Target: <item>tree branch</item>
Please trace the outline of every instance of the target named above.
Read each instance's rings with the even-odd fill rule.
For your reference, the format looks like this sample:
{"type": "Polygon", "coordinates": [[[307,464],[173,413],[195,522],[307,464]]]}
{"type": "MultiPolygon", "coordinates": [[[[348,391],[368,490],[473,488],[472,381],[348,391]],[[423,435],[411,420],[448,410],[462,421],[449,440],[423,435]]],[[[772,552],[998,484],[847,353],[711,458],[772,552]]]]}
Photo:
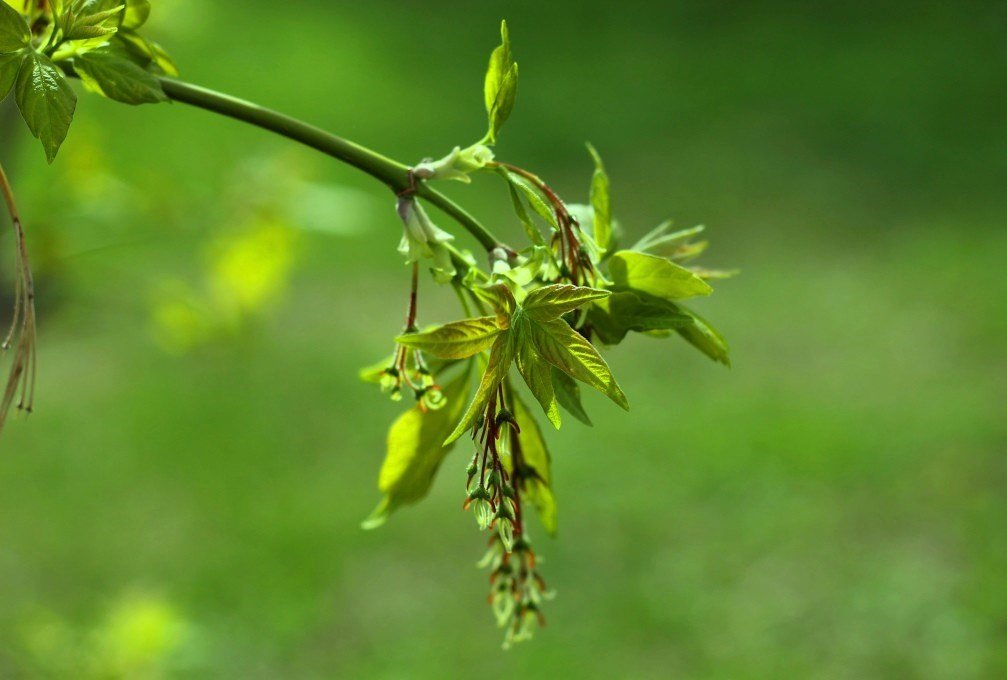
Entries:
{"type": "MultiPolygon", "coordinates": [[[[410,189],[409,167],[365,147],[283,114],[234,97],[171,78],[161,77],[160,81],[164,91],[171,99],[226,116],[273,132],[306,145],[361,170],[382,182],[397,193],[410,189]]],[[[443,211],[469,232],[488,252],[503,245],[487,228],[461,207],[439,192],[420,182],[416,188],[417,195],[443,211]]]]}

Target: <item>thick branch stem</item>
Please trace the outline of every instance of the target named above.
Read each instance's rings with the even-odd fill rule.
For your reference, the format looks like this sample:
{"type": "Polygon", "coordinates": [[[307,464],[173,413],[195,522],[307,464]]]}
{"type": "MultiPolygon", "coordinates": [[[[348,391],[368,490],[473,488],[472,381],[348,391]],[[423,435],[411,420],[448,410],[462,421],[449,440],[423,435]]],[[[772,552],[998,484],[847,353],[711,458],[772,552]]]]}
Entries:
{"type": "MultiPolygon", "coordinates": [[[[171,99],[226,116],[273,132],[306,145],[361,170],[382,182],[397,193],[410,189],[409,167],[365,147],[283,114],[237,98],[171,78],[160,78],[164,91],[171,99]]],[[[502,246],[501,242],[480,222],[452,200],[421,182],[416,189],[417,195],[443,211],[469,232],[488,251],[502,246]]]]}

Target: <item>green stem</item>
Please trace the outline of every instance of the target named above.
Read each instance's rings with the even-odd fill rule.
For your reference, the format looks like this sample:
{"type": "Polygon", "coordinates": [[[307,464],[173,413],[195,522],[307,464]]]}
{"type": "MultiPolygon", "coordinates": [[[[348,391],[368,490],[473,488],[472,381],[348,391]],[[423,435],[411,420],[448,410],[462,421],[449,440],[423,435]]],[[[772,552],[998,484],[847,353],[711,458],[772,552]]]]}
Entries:
{"type": "MultiPolygon", "coordinates": [[[[280,113],[240,99],[181,81],[162,77],[160,81],[165,92],[171,99],[226,116],[273,132],[306,145],[361,170],[382,182],[397,193],[410,190],[409,167],[367,148],[280,113]]],[[[415,187],[417,195],[440,209],[463,227],[489,251],[503,244],[474,217],[450,199],[420,181],[415,187]]]]}

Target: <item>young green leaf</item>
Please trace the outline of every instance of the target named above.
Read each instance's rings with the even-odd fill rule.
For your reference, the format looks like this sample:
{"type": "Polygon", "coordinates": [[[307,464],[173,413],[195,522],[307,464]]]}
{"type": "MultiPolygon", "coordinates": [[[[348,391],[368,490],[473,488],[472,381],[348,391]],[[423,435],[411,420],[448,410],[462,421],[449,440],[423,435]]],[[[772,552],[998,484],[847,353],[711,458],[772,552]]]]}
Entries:
{"type": "Polygon", "coordinates": [[[628,400],[617,383],[608,365],[589,342],[562,319],[542,322],[529,320],[530,335],[539,354],[550,363],[570,376],[591,386],[603,393],[624,409],[628,410],[628,400]]]}
{"type": "Polygon", "coordinates": [[[18,74],[15,90],[18,107],[32,134],[41,141],[49,163],[54,160],[71,124],[76,105],[76,96],[62,73],[49,58],[38,52],[30,51],[22,63],[18,74]]]}
{"type": "Polygon", "coordinates": [[[0,53],[6,53],[15,52],[30,45],[31,37],[31,32],[27,21],[23,15],[11,6],[0,0],[0,53]]]}
{"type": "Polygon", "coordinates": [[[518,66],[512,59],[508,28],[505,20],[501,25],[501,44],[492,52],[484,84],[484,98],[489,121],[489,128],[485,142],[491,144],[495,143],[497,134],[512,112],[516,96],[518,79],[518,66]]]}
{"type": "MultiPolygon", "coordinates": [[[[542,407],[548,419],[557,430],[561,427],[561,418],[553,385],[552,366],[543,359],[534,348],[529,337],[526,341],[517,340],[516,363],[519,372],[535,398],[542,407]]],[[[519,333],[515,338],[521,338],[519,333]]]]}
{"type": "Polygon", "coordinates": [[[515,188],[523,194],[534,211],[545,220],[554,229],[558,229],[558,223],[554,210],[539,190],[526,178],[514,173],[504,170],[504,175],[512,187],[515,188]]]}
{"type": "Polygon", "coordinates": [[[521,490],[535,507],[544,528],[551,535],[555,535],[557,528],[557,512],[555,500],[551,487],[551,459],[542,432],[529,409],[520,398],[514,397],[515,418],[520,431],[516,436],[517,440],[514,449],[515,462],[520,461],[522,469],[520,474],[521,490]]]}
{"type": "Polygon", "coordinates": [[[523,305],[524,312],[535,321],[547,321],[558,318],[580,307],[588,302],[605,298],[611,295],[611,291],[565,284],[555,284],[535,289],[529,293],[523,305]]]}
{"type": "Polygon", "coordinates": [[[74,2],[65,12],[62,19],[63,36],[65,40],[91,40],[113,35],[118,29],[123,16],[125,5],[115,0],[93,0],[84,2],[74,2]]]}
{"type": "Polygon", "coordinates": [[[560,406],[582,423],[588,426],[594,426],[582,404],[579,384],[567,374],[552,366],[551,370],[554,389],[557,400],[560,406]]]}
{"type": "Polygon", "coordinates": [[[691,318],[676,305],[665,300],[631,292],[622,292],[613,295],[605,301],[592,307],[589,313],[589,320],[599,339],[606,345],[615,345],[620,343],[629,331],[640,332],[679,329],[692,324],[691,318]]]}
{"type": "Polygon", "coordinates": [[[150,15],[151,7],[148,0],[125,0],[126,6],[122,21],[122,27],[130,29],[137,29],[143,26],[147,21],[150,15]]]}
{"type": "Polygon", "coordinates": [[[469,407],[455,428],[443,443],[447,445],[454,441],[469,429],[482,414],[493,393],[506,376],[513,361],[514,350],[509,331],[505,331],[498,334],[491,350],[489,360],[477,391],[469,407]]]}
{"type": "Polygon", "coordinates": [[[396,338],[396,342],[405,346],[422,351],[443,359],[464,359],[490,348],[499,334],[504,330],[500,326],[496,317],[479,317],[445,324],[422,332],[404,334],[396,338]]]}
{"type": "Polygon", "coordinates": [[[709,294],[714,290],[701,278],[689,270],[660,257],[639,252],[622,250],[617,252],[612,256],[609,266],[609,272],[616,289],[627,289],[637,291],[670,301],[709,294]]]}
{"type": "Polygon", "coordinates": [[[729,347],[726,341],[711,325],[698,315],[682,306],[676,305],[678,311],[689,319],[689,323],[675,329],[684,339],[715,361],[730,367],[729,347]]]}
{"type": "Polygon", "coordinates": [[[508,181],[508,189],[509,193],[515,213],[522,225],[530,241],[535,245],[545,246],[545,242],[539,230],[525,208],[521,198],[513,183],[508,181]]]}
{"type": "Polygon", "coordinates": [[[443,409],[423,411],[418,404],[400,416],[392,426],[388,434],[387,453],[379,475],[378,487],[386,496],[362,526],[366,529],[375,528],[383,524],[391,513],[400,506],[417,502],[427,494],[440,464],[454,445],[441,445],[458,417],[462,414],[467,399],[469,388],[469,371],[465,372],[445,387],[443,393],[447,401],[443,409]]]}
{"type": "Polygon", "coordinates": [[[74,68],[87,88],[106,97],[126,104],[137,105],[147,103],[160,103],[168,100],[157,78],[122,55],[107,49],[101,49],[82,54],[74,58],[74,68]]]}
{"type": "Polygon", "coordinates": [[[134,30],[123,26],[112,39],[126,48],[131,58],[143,68],[150,68],[169,76],[177,78],[179,71],[173,60],[159,44],[140,35],[134,30]]]}
{"type": "Polygon", "coordinates": [[[594,231],[594,238],[601,254],[607,251],[611,244],[612,230],[612,215],[610,201],[610,182],[599,154],[592,145],[588,143],[587,147],[593,159],[595,166],[590,193],[590,200],[594,215],[593,227],[594,231]]]}
{"type": "Polygon", "coordinates": [[[0,54],[0,102],[9,94],[15,83],[21,63],[25,55],[25,51],[20,51],[7,54],[0,54]]]}

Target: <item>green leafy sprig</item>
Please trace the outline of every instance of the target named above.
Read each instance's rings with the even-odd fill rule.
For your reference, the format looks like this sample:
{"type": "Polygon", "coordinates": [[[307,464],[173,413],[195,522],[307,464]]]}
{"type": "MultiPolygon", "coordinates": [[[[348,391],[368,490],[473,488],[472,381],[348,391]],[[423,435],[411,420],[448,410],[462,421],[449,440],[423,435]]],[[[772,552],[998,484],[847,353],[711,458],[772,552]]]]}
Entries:
{"type": "MultiPolygon", "coordinates": [[[[479,529],[490,532],[489,550],[481,565],[490,569],[492,608],[508,645],[528,638],[543,621],[542,605],[551,595],[541,576],[524,509],[533,507],[544,530],[552,536],[558,527],[550,454],[533,404],[555,428],[561,428],[563,411],[586,425],[592,425],[581,398],[581,384],[595,389],[627,411],[629,402],[598,347],[620,344],[631,332],[657,338],[680,337],[717,362],[729,365],[728,347],[720,333],[682,302],[712,294],[711,282],[732,276],[733,272],[697,267],[693,261],[707,248],[699,227],[677,231],[666,221],[629,248],[620,246],[624,231],[613,210],[610,179],[599,152],[588,144],[593,167],[585,204],[564,202],[557,191],[535,173],[497,158],[496,144],[515,106],[519,76],[506,22],[501,24],[501,43],[491,53],[483,88],[488,130],[476,143],[456,146],[445,156],[409,166],[280,113],[175,79],[177,68],[162,48],[139,33],[152,10],[147,0],[71,0],[23,3],[0,0],[0,99],[13,89],[28,130],[39,139],[51,164],[67,136],[78,101],[70,80],[78,79],[86,90],[129,105],[179,101],[275,132],[357,167],[395,192],[397,217],[403,231],[399,251],[411,268],[406,321],[391,356],[361,374],[398,402],[409,393],[415,403],[391,425],[377,487],[384,496],[363,527],[378,528],[397,510],[425,498],[445,458],[466,434],[471,446],[463,506],[474,511],[479,529]],[[432,187],[439,179],[466,182],[486,173],[503,178],[514,215],[513,226],[528,242],[520,248],[509,246],[467,211],[432,187]],[[464,318],[432,327],[419,327],[420,269],[427,269],[437,284],[453,286],[463,310],[464,318]],[[455,235],[433,222],[423,205],[435,205],[473,237],[486,254],[485,260],[460,247],[455,235]]],[[[17,237],[18,291],[14,326],[7,346],[14,348],[14,363],[0,406],[0,426],[15,400],[30,410],[33,396],[35,319],[33,286],[21,224],[7,179],[0,168],[0,182],[17,237]]]]}

